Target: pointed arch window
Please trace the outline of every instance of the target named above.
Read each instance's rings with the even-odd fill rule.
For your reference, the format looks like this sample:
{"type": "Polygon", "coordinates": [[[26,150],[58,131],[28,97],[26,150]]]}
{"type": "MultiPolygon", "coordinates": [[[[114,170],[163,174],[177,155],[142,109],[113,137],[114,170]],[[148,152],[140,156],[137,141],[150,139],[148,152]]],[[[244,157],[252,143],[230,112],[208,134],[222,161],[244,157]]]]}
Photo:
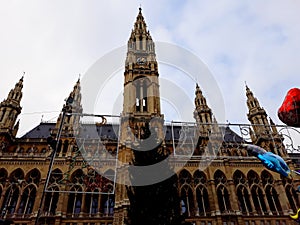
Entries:
{"type": "Polygon", "coordinates": [[[71,188],[68,201],[68,207],[67,212],[72,214],[75,215],[80,213],[81,212],[82,198],[82,190],[80,186],[76,185],[71,188]]]}
{"type": "Polygon", "coordinates": [[[214,175],[214,178],[215,184],[217,187],[217,195],[219,206],[220,211],[223,213],[231,210],[230,200],[228,191],[225,185],[227,183],[227,179],[225,175],[222,171],[218,170],[217,170],[214,175]]]}
{"type": "Polygon", "coordinates": [[[296,213],[299,207],[299,203],[297,194],[295,190],[293,189],[292,185],[287,185],[285,188],[285,190],[290,206],[294,213],[296,213]]]}
{"type": "Polygon", "coordinates": [[[149,109],[147,109],[148,105],[148,100],[147,95],[148,97],[147,88],[148,90],[147,83],[148,85],[148,80],[144,78],[139,78],[135,80],[134,83],[136,90],[136,104],[135,109],[136,107],[136,112],[145,112],[149,109]]]}
{"type": "Polygon", "coordinates": [[[255,208],[257,213],[263,215],[268,212],[267,211],[266,205],[265,203],[263,191],[262,192],[261,188],[256,185],[253,185],[251,189],[251,193],[254,205],[255,208]]]}
{"type": "Polygon", "coordinates": [[[105,216],[112,216],[114,211],[114,195],[112,194],[104,194],[106,195],[102,195],[102,200],[101,211],[104,215],[105,216]]]}
{"type": "Polygon", "coordinates": [[[252,170],[250,170],[247,175],[247,178],[249,187],[251,187],[251,185],[256,184],[258,184],[260,180],[259,175],[257,173],[252,170]]]}
{"type": "Polygon", "coordinates": [[[221,213],[227,212],[231,210],[230,200],[229,198],[229,194],[227,188],[223,185],[222,184],[218,186],[217,190],[217,194],[219,206],[221,213]]]}
{"type": "Polygon", "coordinates": [[[45,215],[55,215],[58,201],[59,199],[59,187],[58,183],[63,179],[63,175],[62,171],[58,169],[54,169],[51,173],[49,182],[50,184],[49,188],[49,192],[47,192],[45,196],[44,210],[45,215]]]}
{"type": "Polygon", "coordinates": [[[16,205],[18,201],[19,195],[19,189],[16,184],[13,184],[9,186],[5,193],[4,200],[2,205],[1,210],[4,215],[8,214],[12,214],[14,213],[16,209],[16,205]]]}
{"type": "Polygon", "coordinates": [[[196,196],[198,205],[199,213],[200,216],[207,216],[210,211],[209,200],[207,188],[202,185],[199,185],[196,190],[196,196]]]}
{"type": "Polygon", "coordinates": [[[270,185],[268,185],[265,190],[267,199],[269,204],[270,210],[271,210],[273,215],[279,215],[281,212],[282,211],[280,203],[278,197],[278,195],[274,187],[270,185]]]}
{"type": "Polygon", "coordinates": [[[241,210],[243,214],[245,214],[249,215],[250,212],[252,212],[252,209],[250,201],[250,196],[247,188],[245,184],[246,184],[246,178],[244,174],[240,171],[238,170],[234,173],[233,177],[234,183],[236,187],[237,195],[239,203],[240,210],[241,210]]]}
{"type": "MultiPolygon", "coordinates": [[[[86,212],[90,214],[93,214],[98,213],[99,205],[99,191],[96,189],[90,193],[86,194],[85,198],[86,212]]],[[[88,192],[91,192],[91,190],[88,190],[88,192]]]]}
{"type": "Polygon", "coordinates": [[[180,197],[181,201],[181,213],[185,216],[190,216],[194,214],[194,202],[193,193],[191,187],[189,185],[185,185],[181,187],[180,197]]]}
{"type": "Polygon", "coordinates": [[[59,197],[59,190],[58,186],[51,186],[53,187],[49,188],[49,192],[46,193],[45,197],[44,210],[44,214],[47,215],[55,215],[58,201],[59,197]]]}
{"type": "Polygon", "coordinates": [[[249,215],[251,211],[252,213],[252,209],[250,201],[250,196],[246,187],[247,186],[241,185],[240,184],[237,188],[237,194],[240,208],[243,214],[245,214],[249,215]]]}
{"type": "Polygon", "coordinates": [[[34,204],[36,196],[36,187],[33,185],[29,185],[29,186],[25,188],[23,192],[21,197],[21,201],[19,206],[18,213],[23,214],[28,214],[32,213],[32,211],[34,204]]]}
{"type": "Polygon", "coordinates": [[[201,216],[205,216],[209,215],[210,211],[209,197],[207,189],[207,179],[205,174],[204,173],[204,172],[198,170],[194,173],[193,177],[193,181],[194,185],[196,188],[196,197],[198,209],[198,214],[201,216]]]}

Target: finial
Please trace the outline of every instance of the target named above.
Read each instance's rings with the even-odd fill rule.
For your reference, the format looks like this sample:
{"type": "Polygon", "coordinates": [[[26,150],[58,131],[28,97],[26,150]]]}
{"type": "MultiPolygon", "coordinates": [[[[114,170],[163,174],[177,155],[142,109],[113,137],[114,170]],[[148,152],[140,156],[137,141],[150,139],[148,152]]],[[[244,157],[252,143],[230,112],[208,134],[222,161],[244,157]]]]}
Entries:
{"type": "Polygon", "coordinates": [[[41,120],[41,124],[43,121],[43,119],[44,115],[42,113],[41,120]]]}
{"type": "Polygon", "coordinates": [[[140,3],[139,9],[139,13],[141,13],[142,9],[141,5],[140,3]]]}
{"type": "Polygon", "coordinates": [[[25,71],[23,71],[23,76],[22,74],[21,80],[23,80],[25,75],[25,71]]]}
{"type": "Polygon", "coordinates": [[[79,72],[78,81],[76,82],[79,82],[81,78],[81,74],[79,72]]]}

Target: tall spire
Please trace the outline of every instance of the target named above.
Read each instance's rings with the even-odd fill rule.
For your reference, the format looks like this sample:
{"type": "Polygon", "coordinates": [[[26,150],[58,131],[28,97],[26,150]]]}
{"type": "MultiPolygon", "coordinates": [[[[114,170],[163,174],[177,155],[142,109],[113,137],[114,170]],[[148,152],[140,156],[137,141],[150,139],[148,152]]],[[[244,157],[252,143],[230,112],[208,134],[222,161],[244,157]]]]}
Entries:
{"type": "Polygon", "coordinates": [[[195,105],[194,118],[196,119],[197,123],[211,123],[212,121],[212,113],[210,108],[207,104],[206,99],[203,95],[198,83],[196,84],[195,99],[195,105]]]}
{"type": "MultiPolygon", "coordinates": [[[[80,80],[79,78],[74,86],[72,91],[67,99],[67,101],[72,101],[72,102],[69,109],[67,109],[67,113],[82,113],[81,96],[81,91],[80,80]]],[[[69,137],[71,137],[75,135],[79,132],[79,128],[80,116],[78,115],[70,114],[72,115],[67,115],[65,119],[64,120],[64,125],[62,131],[62,136],[69,137]]],[[[55,128],[52,132],[53,136],[57,132],[60,125],[62,115],[61,113],[57,121],[55,128]]],[[[63,108],[66,106],[64,104],[63,108]]]]}
{"type": "Polygon", "coordinates": [[[284,154],[281,148],[280,144],[274,146],[274,141],[280,143],[282,137],[278,133],[271,118],[269,123],[268,118],[266,111],[261,107],[257,98],[253,94],[253,93],[247,85],[246,86],[247,105],[249,111],[247,115],[248,119],[252,125],[253,131],[254,131],[251,136],[253,143],[257,145],[262,146],[267,150],[279,155],[283,156],[284,154]]]}
{"type": "Polygon", "coordinates": [[[212,112],[210,108],[207,104],[206,99],[203,95],[198,83],[196,84],[195,99],[195,104],[194,117],[198,126],[199,130],[199,135],[202,137],[207,137],[210,133],[212,128],[211,125],[213,119],[212,116],[212,112]]]}
{"type": "Polygon", "coordinates": [[[135,24],[128,42],[128,47],[127,56],[125,64],[124,81],[124,97],[123,114],[134,113],[151,115],[160,115],[160,108],[158,72],[158,68],[155,55],[154,44],[150,35],[140,8],[135,24]]]}
{"type": "MultiPolygon", "coordinates": [[[[142,14],[142,10],[143,9],[139,8],[139,12],[135,22],[134,27],[131,33],[128,43],[128,51],[130,52],[132,51],[136,53],[154,53],[154,44],[151,36],[149,30],[147,30],[147,26],[143,16],[142,14]]],[[[151,59],[154,60],[156,59],[151,59]]]]}
{"type": "Polygon", "coordinates": [[[1,133],[7,133],[14,137],[17,132],[18,126],[19,125],[15,126],[16,121],[18,116],[21,112],[22,106],[21,108],[20,103],[22,98],[23,78],[24,80],[23,75],[20,80],[16,83],[14,88],[10,90],[7,99],[6,99],[0,103],[0,127],[1,133]]]}

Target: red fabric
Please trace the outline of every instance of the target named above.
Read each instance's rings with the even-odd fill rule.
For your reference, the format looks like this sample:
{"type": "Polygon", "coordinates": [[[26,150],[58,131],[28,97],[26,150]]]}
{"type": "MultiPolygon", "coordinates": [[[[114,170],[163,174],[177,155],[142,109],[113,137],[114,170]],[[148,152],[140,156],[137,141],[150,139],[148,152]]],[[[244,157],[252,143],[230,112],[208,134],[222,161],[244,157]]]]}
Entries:
{"type": "Polygon", "coordinates": [[[300,89],[296,88],[293,88],[289,90],[281,106],[278,111],[278,116],[281,121],[287,125],[295,127],[300,127],[300,89]]]}

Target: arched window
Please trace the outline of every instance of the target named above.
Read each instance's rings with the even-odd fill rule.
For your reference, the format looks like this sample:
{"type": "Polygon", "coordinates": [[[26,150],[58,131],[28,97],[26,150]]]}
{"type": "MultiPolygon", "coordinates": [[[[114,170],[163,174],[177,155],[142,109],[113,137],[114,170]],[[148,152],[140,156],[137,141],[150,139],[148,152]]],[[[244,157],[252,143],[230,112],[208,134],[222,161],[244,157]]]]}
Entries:
{"type": "Polygon", "coordinates": [[[80,186],[76,185],[70,189],[71,194],[70,192],[68,202],[68,207],[67,212],[75,215],[80,213],[81,212],[82,198],[82,190],[80,186]]]}
{"type": "Polygon", "coordinates": [[[252,209],[249,197],[249,194],[247,189],[246,186],[242,185],[239,185],[237,188],[237,194],[239,202],[240,210],[241,210],[243,214],[245,214],[249,215],[250,212],[252,212],[252,209]]]}
{"type": "Polygon", "coordinates": [[[100,195],[98,189],[94,189],[96,190],[87,190],[88,192],[92,192],[85,195],[85,207],[86,205],[85,212],[86,212],[90,214],[94,214],[99,212],[99,197],[100,195]]]}
{"type": "Polygon", "coordinates": [[[225,184],[227,181],[227,179],[225,175],[222,171],[218,170],[217,170],[214,175],[214,179],[216,187],[218,184],[225,184]]]}
{"type": "Polygon", "coordinates": [[[11,184],[7,189],[5,193],[4,200],[2,205],[1,210],[4,215],[8,214],[12,214],[14,213],[16,209],[16,205],[18,201],[19,195],[19,189],[16,184],[11,184]]]}
{"type": "Polygon", "coordinates": [[[264,200],[264,196],[263,192],[259,186],[255,185],[253,185],[251,189],[251,193],[254,205],[255,208],[257,213],[263,215],[266,213],[267,213],[266,205],[264,200]]]}
{"type": "Polygon", "coordinates": [[[77,169],[79,170],[74,171],[72,175],[71,174],[71,179],[70,179],[73,184],[82,184],[84,182],[84,178],[85,176],[82,170],[81,169],[77,169]]]}
{"type": "Polygon", "coordinates": [[[179,174],[179,178],[178,180],[180,185],[179,190],[180,190],[181,212],[184,216],[190,216],[195,214],[194,211],[194,203],[193,192],[191,187],[192,183],[192,177],[190,173],[186,170],[184,168],[179,174]]]}
{"type": "Polygon", "coordinates": [[[207,183],[207,179],[205,174],[204,173],[204,172],[198,170],[194,173],[193,180],[195,182],[193,182],[196,188],[196,198],[198,207],[198,211],[200,216],[206,216],[210,213],[210,209],[208,192],[206,187],[207,183]]]}
{"type": "Polygon", "coordinates": [[[220,184],[217,189],[217,194],[219,206],[221,213],[227,212],[231,210],[230,200],[229,198],[229,194],[227,189],[224,185],[220,184]]]}
{"type": "Polygon", "coordinates": [[[249,187],[251,187],[251,185],[256,184],[258,184],[260,180],[259,175],[257,173],[252,170],[250,170],[247,175],[247,178],[249,187]]]}
{"type": "Polygon", "coordinates": [[[280,203],[278,197],[278,195],[274,187],[270,185],[268,185],[265,189],[267,199],[269,204],[270,210],[271,210],[273,215],[279,215],[281,212],[282,211],[280,203]]]}
{"type": "Polygon", "coordinates": [[[229,195],[227,188],[225,186],[226,182],[227,184],[227,179],[225,175],[222,171],[218,170],[217,170],[214,175],[214,178],[215,184],[217,187],[217,195],[219,206],[220,211],[223,213],[231,210],[229,195]]]}
{"type": "Polygon", "coordinates": [[[69,141],[67,140],[65,140],[63,146],[63,148],[62,155],[65,156],[68,150],[69,145],[69,141]]]}
{"type": "Polygon", "coordinates": [[[261,174],[261,179],[264,187],[265,186],[269,184],[272,185],[274,182],[273,176],[267,171],[265,170],[263,170],[261,174]]]}
{"type": "Polygon", "coordinates": [[[24,173],[22,169],[19,168],[15,170],[10,174],[9,179],[10,183],[19,183],[19,181],[24,179],[24,173]]]}
{"type": "Polygon", "coordinates": [[[295,213],[296,213],[299,207],[299,203],[297,194],[295,190],[293,189],[292,185],[288,185],[285,187],[285,191],[290,205],[290,207],[294,212],[295,213]]]}
{"type": "Polygon", "coordinates": [[[182,214],[185,216],[190,216],[194,214],[194,202],[193,193],[191,187],[188,185],[183,185],[181,188],[180,197],[182,205],[181,204],[182,210],[182,214]]]}
{"type": "Polygon", "coordinates": [[[13,214],[16,210],[16,205],[18,201],[20,191],[18,186],[19,182],[23,180],[24,178],[24,173],[22,169],[19,168],[15,170],[10,174],[9,179],[10,184],[5,193],[5,194],[1,209],[4,215],[5,214],[13,214]]]}
{"type": "Polygon", "coordinates": [[[244,174],[240,171],[238,170],[234,172],[233,179],[236,187],[237,195],[239,203],[240,210],[241,210],[243,214],[245,214],[249,215],[250,212],[252,212],[252,209],[250,201],[250,197],[246,184],[246,178],[244,174]]]}
{"type": "Polygon", "coordinates": [[[29,183],[33,183],[37,185],[39,184],[41,176],[40,171],[38,169],[34,169],[29,172],[27,174],[25,178],[26,182],[29,183]]]}
{"type": "Polygon", "coordinates": [[[55,215],[58,201],[59,197],[59,190],[58,186],[54,185],[49,188],[49,190],[45,195],[44,212],[45,215],[55,215]]]}
{"type": "Polygon", "coordinates": [[[198,187],[197,185],[196,191],[197,205],[198,203],[199,215],[202,216],[207,216],[210,211],[209,201],[208,192],[205,186],[201,185],[199,185],[198,187]]]}
{"type": "Polygon", "coordinates": [[[147,109],[148,105],[148,95],[147,91],[148,87],[148,80],[145,78],[139,78],[135,80],[134,83],[136,91],[136,102],[135,104],[136,112],[145,112],[149,109],[147,109]]]}
{"type": "Polygon", "coordinates": [[[56,168],[51,173],[49,181],[49,188],[48,186],[49,191],[45,195],[44,210],[43,210],[45,215],[55,215],[58,201],[59,199],[59,184],[60,182],[63,178],[63,174],[61,170],[56,168]]]}
{"type": "Polygon", "coordinates": [[[29,186],[25,188],[23,192],[21,197],[21,201],[19,206],[18,213],[23,214],[30,214],[32,211],[34,204],[36,196],[36,187],[33,185],[29,185],[29,186]]]}
{"type": "Polygon", "coordinates": [[[112,216],[114,211],[114,195],[112,194],[103,194],[102,197],[101,211],[104,215],[105,216],[112,216]]]}

